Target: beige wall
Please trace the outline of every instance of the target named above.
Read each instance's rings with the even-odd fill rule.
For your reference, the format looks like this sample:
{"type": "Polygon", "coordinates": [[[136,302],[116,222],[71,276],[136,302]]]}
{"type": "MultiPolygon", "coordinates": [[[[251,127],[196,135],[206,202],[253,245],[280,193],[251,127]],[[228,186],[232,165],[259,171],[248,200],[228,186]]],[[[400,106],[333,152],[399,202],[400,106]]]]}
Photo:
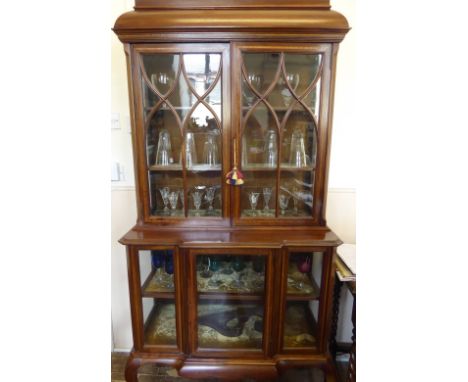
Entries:
{"type": "MultiPolygon", "coordinates": [[[[125,249],[116,241],[132,227],[136,220],[136,214],[131,140],[127,125],[129,113],[125,57],[122,45],[113,33],[111,39],[112,74],[111,111],[119,114],[121,128],[111,132],[111,161],[120,163],[124,170],[124,180],[112,183],[111,261],[112,273],[112,321],[114,348],[129,350],[132,346],[132,340],[125,249]]],[[[327,210],[327,223],[345,243],[355,243],[355,188],[354,135],[353,120],[354,68],[354,61],[355,46],[354,35],[352,31],[341,45],[338,65],[332,149],[331,154],[329,190],[327,210]]],[[[345,14],[351,25],[354,25],[355,0],[332,0],[333,8],[345,14]]],[[[133,0],[112,0],[112,22],[122,13],[133,8],[133,0]]],[[[339,329],[339,338],[348,338],[350,334],[350,322],[344,322],[339,329]]],[[[345,297],[343,311],[349,311],[350,302],[345,297]]]]}

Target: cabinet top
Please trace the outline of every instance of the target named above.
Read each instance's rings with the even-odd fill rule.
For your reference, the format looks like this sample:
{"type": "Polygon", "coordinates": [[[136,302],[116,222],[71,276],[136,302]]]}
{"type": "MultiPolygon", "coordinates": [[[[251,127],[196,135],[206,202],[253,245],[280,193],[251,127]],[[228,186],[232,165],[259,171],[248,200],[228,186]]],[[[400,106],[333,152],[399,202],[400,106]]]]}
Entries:
{"type": "Polygon", "coordinates": [[[325,227],[319,230],[214,230],[164,230],[152,228],[140,228],[136,226],[132,229],[119,240],[120,243],[126,245],[154,245],[188,247],[193,248],[198,247],[205,248],[232,247],[239,248],[244,247],[271,248],[294,247],[308,247],[312,246],[323,247],[335,247],[341,245],[342,241],[338,238],[334,232],[325,227]]]}
{"type": "Polygon", "coordinates": [[[250,9],[254,8],[265,9],[277,8],[280,9],[293,8],[326,9],[330,8],[330,0],[242,0],[135,0],[135,9],[207,9],[211,8],[222,9],[250,9]]]}
{"type": "Polygon", "coordinates": [[[167,41],[170,35],[176,40],[179,38],[188,41],[195,39],[199,41],[205,39],[212,41],[219,40],[223,41],[240,38],[253,37],[271,39],[283,35],[296,40],[302,37],[310,41],[325,42],[340,42],[350,29],[346,18],[339,13],[328,9],[300,9],[295,7],[287,9],[207,9],[203,11],[199,9],[143,9],[125,13],[118,18],[113,29],[122,42],[152,42],[167,41]]]}

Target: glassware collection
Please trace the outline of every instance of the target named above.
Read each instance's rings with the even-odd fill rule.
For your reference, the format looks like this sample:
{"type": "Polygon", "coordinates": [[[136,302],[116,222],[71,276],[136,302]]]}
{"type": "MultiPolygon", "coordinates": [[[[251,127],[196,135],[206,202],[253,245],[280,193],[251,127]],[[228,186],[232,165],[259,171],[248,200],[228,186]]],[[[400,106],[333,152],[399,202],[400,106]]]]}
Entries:
{"type": "Polygon", "coordinates": [[[151,250],[151,261],[153,269],[155,269],[155,273],[153,278],[148,288],[155,291],[161,290],[174,290],[174,280],[173,276],[174,272],[174,264],[173,255],[172,251],[168,250],[163,251],[161,250],[151,250]]]}
{"type": "MultiPolygon", "coordinates": [[[[245,168],[262,166],[270,168],[276,168],[278,160],[278,136],[277,131],[273,129],[268,129],[264,136],[251,136],[247,140],[245,134],[242,141],[242,164],[245,168]],[[259,163],[248,154],[256,155],[261,152],[261,161],[264,163],[259,163]]],[[[281,167],[306,168],[311,167],[311,157],[307,154],[305,133],[299,128],[297,128],[292,132],[289,147],[289,155],[286,160],[282,162],[281,167]]]]}
{"type": "MultiPolygon", "coordinates": [[[[185,161],[187,169],[200,170],[221,169],[221,165],[217,140],[217,134],[211,132],[205,135],[205,140],[203,146],[203,157],[200,163],[197,156],[195,133],[193,132],[187,132],[185,136],[184,146],[186,157],[185,161]]],[[[155,166],[162,167],[170,166],[175,164],[172,152],[172,148],[170,134],[167,129],[163,128],[159,133],[156,155],[155,166]]],[[[181,152],[179,156],[183,156],[181,152]]]]}
{"type": "Polygon", "coordinates": [[[179,190],[171,191],[169,187],[165,187],[159,188],[159,190],[164,207],[162,211],[164,215],[168,215],[172,216],[179,215],[183,214],[184,206],[184,200],[183,191],[179,190]],[[179,204],[179,199],[181,202],[181,208],[179,209],[177,208],[179,204]],[[170,210],[169,206],[170,204],[170,210]]]}
{"type": "Polygon", "coordinates": [[[197,272],[198,290],[201,292],[212,292],[222,291],[234,293],[239,292],[253,293],[262,291],[265,283],[265,259],[261,256],[239,256],[231,255],[227,256],[217,255],[212,256],[199,256],[197,260],[197,272]]]}
{"type": "Polygon", "coordinates": [[[214,207],[214,203],[217,197],[221,197],[219,192],[217,196],[217,186],[197,186],[192,190],[191,195],[192,199],[195,210],[189,210],[189,215],[198,216],[221,216],[221,210],[214,207]],[[202,206],[204,201],[207,203],[207,207],[202,210],[202,206]]]}

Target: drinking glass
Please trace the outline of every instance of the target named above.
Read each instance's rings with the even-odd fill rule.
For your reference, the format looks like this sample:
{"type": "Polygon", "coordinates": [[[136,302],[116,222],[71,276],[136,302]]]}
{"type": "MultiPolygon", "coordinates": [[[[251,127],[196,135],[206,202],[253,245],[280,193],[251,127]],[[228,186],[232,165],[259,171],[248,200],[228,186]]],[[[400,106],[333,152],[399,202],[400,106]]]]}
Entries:
{"type": "Polygon", "coordinates": [[[302,276],[301,280],[299,281],[297,285],[298,289],[303,289],[305,280],[306,280],[306,274],[310,272],[311,270],[311,259],[309,256],[305,256],[305,258],[301,258],[297,264],[297,267],[302,276]]]}
{"type": "Polygon", "coordinates": [[[290,156],[289,160],[290,164],[296,167],[306,167],[310,162],[310,158],[306,155],[305,146],[305,140],[304,135],[301,130],[297,129],[292,133],[290,151],[290,156]]]}
{"type": "Polygon", "coordinates": [[[169,275],[169,279],[166,285],[167,288],[174,288],[174,282],[173,277],[174,269],[173,256],[171,251],[166,251],[165,262],[165,270],[168,275],[169,275]]]}
{"type": "Polygon", "coordinates": [[[178,198],[179,196],[179,192],[175,191],[171,192],[170,192],[168,197],[172,212],[174,214],[176,209],[177,209],[178,198]]]}
{"type": "Polygon", "coordinates": [[[167,166],[173,163],[170,135],[167,129],[162,129],[159,134],[156,157],[155,165],[160,166],[167,166]]]}
{"type": "Polygon", "coordinates": [[[209,257],[206,257],[207,261],[206,265],[203,268],[202,272],[200,273],[201,277],[206,278],[210,278],[213,274],[214,273],[210,271],[211,263],[211,261],[209,257]]]}
{"type": "Polygon", "coordinates": [[[243,275],[239,273],[245,268],[245,263],[241,256],[237,256],[235,257],[234,257],[231,263],[232,268],[238,273],[237,277],[234,281],[233,279],[232,285],[237,288],[241,288],[245,286],[245,282],[241,280],[242,276],[243,275]]]}
{"type": "Polygon", "coordinates": [[[219,164],[218,149],[214,134],[209,134],[204,144],[204,152],[203,150],[204,163],[210,166],[214,166],[219,164]]]}
{"type": "Polygon", "coordinates": [[[194,191],[192,194],[193,202],[195,207],[197,211],[199,211],[201,206],[203,192],[199,191],[194,191]]]}
{"type": "Polygon", "coordinates": [[[206,190],[205,200],[209,203],[209,207],[208,209],[210,212],[213,211],[213,205],[212,205],[214,200],[216,188],[214,187],[208,187],[206,190]]]}
{"type": "Polygon", "coordinates": [[[249,195],[249,200],[251,208],[253,214],[257,213],[255,212],[259,197],[260,193],[258,192],[249,192],[248,197],[249,195]]]}
{"type": "Polygon", "coordinates": [[[281,215],[284,215],[289,203],[290,197],[290,196],[284,194],[280,194],[279,197],[279,203],[281,211],[281,215]]]}
{"type": "Polygon", "coordinates": [[[162,251],[152,250],[151,252],[152,264],[153,266],[156,270],[156,279],[157,283],[161,283],[163,279],[162,274],[162,268],[164,264],[164,252],[162,251]]]}
{"type": "Polygon", "coordinates": [[[169,195],[170,191],[169,187],[163,187],[159,189],[163,202],[164,206],[164,211],[169,211],[168,205],[169,199],[169,195]]]}
{"type": "Polygon", "coordinates": [[[275,130],[268,130],[266,134],[264,153],[265,151],[265,162],[268,167],[276,167],[277,163],[277,157],[278,153],[277,146],[277,134],[275,130]]]}
{"type": "Polygon", "coordinates": [[[272,188],[268,187],[264,187],[266,188],[263,188],[264,209],[264,210],[266,213],[269,209],[269,202],[271,198],[272,194],[272,188]]]}
{"type": "MultiPolygon", "coordinates": [[[[254,89],[258,92],[260,91],[260,88],[262,80],[260,75],[253,74],[250,74],[246,77],[248,77],[248,81],[254,89]]],[[[255,93],[248,88],[248,85],[245,85],[245,89],[244,94],[248,106],[252,105],[253,104],[256,97],[255,93]]]]}
{"type": "Polygon", "coordinates": [[[197,163],[197,158],[195,146],[195,140],[194,133],[189,131],[186,135],[185,145],[186,157],[186,167],[189,168],[193,167],[193,165],[197,163]]]}

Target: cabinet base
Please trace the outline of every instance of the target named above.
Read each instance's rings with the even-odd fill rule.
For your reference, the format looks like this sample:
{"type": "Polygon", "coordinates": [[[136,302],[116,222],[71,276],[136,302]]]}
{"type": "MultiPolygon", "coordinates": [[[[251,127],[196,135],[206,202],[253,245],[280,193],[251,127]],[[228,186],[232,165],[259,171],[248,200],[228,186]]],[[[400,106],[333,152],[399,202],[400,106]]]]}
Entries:
{"type": "Polygon", "coordinates": [[[138,382],[138,370],[140,366],[149,363],[162,366],[172,367],[178,370],[178,374],[182,377],[195,379],[214,378],[226,380],[239,380],[245,378],[252,378],[256,380],[275,380],[287,370],[293,368],[314,367],[322,369],[325,375],[325,382],[337,382],[338,379],[335,367],[330,357],[316,356],[286,356],[284,357],[278,356],[273,359],[261,359],[257,360],[247,359],[213,359],[185,358],[184,356],[155,354],[132,352],[127,362],[125,372],[126,382],[138,382]]]}

